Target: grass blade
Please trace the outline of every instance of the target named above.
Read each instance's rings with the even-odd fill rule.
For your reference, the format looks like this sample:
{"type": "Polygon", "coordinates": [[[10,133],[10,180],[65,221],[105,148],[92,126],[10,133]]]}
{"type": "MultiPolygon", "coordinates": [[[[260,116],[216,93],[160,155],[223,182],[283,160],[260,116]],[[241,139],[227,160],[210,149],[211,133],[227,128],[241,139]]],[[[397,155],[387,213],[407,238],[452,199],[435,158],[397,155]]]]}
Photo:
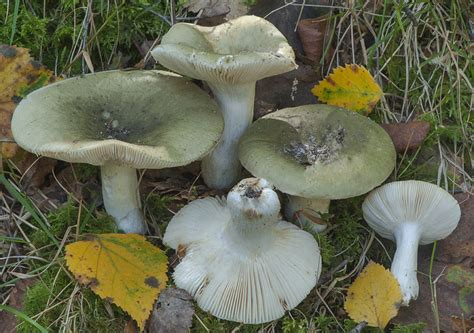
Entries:
{"type": "Polygon", "coordinates": [[[18,318],[28,323],[36,328],[42,333],[48,333],[48,330],[26,315],[22,312],[12,307],[4,305],[0,305],[0,311],[4,311],[9,312],[16,316],[18,318]]]}
{"type": "Polygon", "coordinates": [[[16,190],[16,188],[7,180],[3,174],[0,174],[0,183],[5,186],[5,187],[12,197],[14,197],[31,215],[38,224],[42,230],[46,233],[53,243],[59,248],[59,243],[56,239],[51,233],[48,227],[37,213],[36,210],[30,202],[28,198],[26,198],[23,194],[16,190]]]}
{"type": "Polygon", "coordinates": [[[18,15],[19,11],[20,0],[15,0],[15,5],[13,15],[12,29],[10,37],[10,45],[12,45],[13,44],[14,36],[16,32],[16,28],[18,15]]]}

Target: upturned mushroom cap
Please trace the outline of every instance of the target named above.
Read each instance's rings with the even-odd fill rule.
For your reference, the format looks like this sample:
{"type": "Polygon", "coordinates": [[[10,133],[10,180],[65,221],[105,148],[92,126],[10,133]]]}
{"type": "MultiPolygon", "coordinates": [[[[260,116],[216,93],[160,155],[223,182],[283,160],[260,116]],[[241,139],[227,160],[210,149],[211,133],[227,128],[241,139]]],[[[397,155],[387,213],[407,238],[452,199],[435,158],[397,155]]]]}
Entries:
{"type": "Polygon", "coordinates": [[[283,109],[268,115],[256,121],[242,137],[239,147],[239,155],[242,165],[256,177],[264,177],[274,184],[279,190],[288,194],[307,198],[342,199],[363,194],[380,184],[389,176],[395,166],[396,154],[392,141],[385,131],[373,121],[352,111],[328,105],[316,104],[283,109]]]}
{"type": "Polygon", "coordinates": [[[417,225],[420,232],[420,244],[428,244],[446,237],[455,229],[460,219],[461,211],[458,202],[447,192],[441,188],[433,184],[421,181],[410,180],[389,183],[382,186],[371,192],[365,200],[362,206],[364,218],[372,229],[383,237],[388,239],[395,240],[395,234],[402,224],[413,224],[417,225]]]}
{"type": "Polygon", "coordinates": [[[72,78],[47,86],[28,95],[17,107],[13,116],[12,129],[16,142],[25,149],[34,153],[71,162],[78,162],[100,165],[109,162],[134,168],[160,168],[184,165],[201,158],[217,143],[223,130],[223,120],[215,102],[195,85],[173,73],[154,71],[109,71],[72,78]]]}
{"type": "Polygon", "coordinates": [[[164,66],[181,74],[206,81],[228,83],[246,83],[286,72],[296,68],[294,52],[285,38],[276,27],[262,18],[254,16],[242,16],[215,27],[205,27],[187,23],[177,23],[163,37],[159,46],[152,50],[152,55],[164,66]]]}
{"type": "Polygon", "coordinates": [[[283,316],[285,311],[293,308],[301,302],[315,285],[321,270],[321,259],[316,241],[310,234],[287,222],[278,220],[279,204],[277,195],[270,187],[266,181],[253,178],[240,181],[229,194],[227,200],[210,198],[195,200],[178,212],[169,224],[164,237],[164,243],[178,250],[184,257],[176,268],[173,276],[177,286],[186,290],[195,298],[201,308],[219,318],[240,322],[256,324],[270,321],[283,316]]]}

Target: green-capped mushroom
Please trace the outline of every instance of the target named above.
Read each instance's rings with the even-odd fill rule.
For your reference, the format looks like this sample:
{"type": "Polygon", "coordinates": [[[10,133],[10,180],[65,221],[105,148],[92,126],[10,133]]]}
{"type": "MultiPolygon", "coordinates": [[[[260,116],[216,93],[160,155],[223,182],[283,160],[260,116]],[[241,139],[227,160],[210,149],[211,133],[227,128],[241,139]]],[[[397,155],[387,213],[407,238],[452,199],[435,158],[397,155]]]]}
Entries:
{"type": "Polygon", "coordinates": [[[212,153],[203,160],[202,171],[205,182],[211,187],[221,189],[228,189],[237,182],[241,169],[238,157],[238,141],[252,121],[256,80],[290,71],[296,68],[294,52],[283,35],[269,22],[257,16],[243,16],[215,27],[204,27],[186,23],[177,23],[162,39],[161,44],[152,51],[152,55],[164,66],[183,75],[206,81],[210,87],[224,116],[225,128],[222,139],[212,153]]]}
{"type": "Polygon", "coordinates": [[[23,148],[34,153],[70,162],[78,162],[101,166],[104,205],[108,213],[114,217],[119,228],[126,232],[141,233],[145,231],[144,222],[139,203],[136,169],[147,168],[157,169],[185,165],[206,155],[217,143],[223,130],[223,121],[215,102],[195,85],[173,73],[154,71],[109,71],[77,77],[58,82],[31,93],[16,108],[12,121],[12,129],[15,140],[23,148]]]}
{"type": "MultiPolygon", "coordinates": [[[[287,217],[292,219],[305,216],[317,216],[316,212],[327,212],[330,199],[342,199],[364,194],[383,182],[390,175],[395,165],[396,155],[392,140],[381,127],[371,120],[354,112],[338,107],[318,104],[283,109],[268,115],[256,121],[241,139],[239,150],[240,159],[244,167],[256,177],[264,177],[274,184],[279,190],[290,195],[285,210],[287,217]]],[[[315,224],[314,230],[320,229],[315,224]]]]}

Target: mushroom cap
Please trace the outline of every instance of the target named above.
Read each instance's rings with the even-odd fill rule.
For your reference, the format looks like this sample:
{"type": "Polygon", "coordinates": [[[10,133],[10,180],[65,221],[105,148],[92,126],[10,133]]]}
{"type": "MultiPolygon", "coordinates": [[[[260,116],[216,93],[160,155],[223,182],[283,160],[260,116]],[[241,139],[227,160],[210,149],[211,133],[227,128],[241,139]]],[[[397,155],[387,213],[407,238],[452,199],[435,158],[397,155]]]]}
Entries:
{"type": "Polygon", "coordinates": [[[391,182],[380,187],[371,192],[364,201],[362,207],[364,219],[366,220],[370,227],[383,237],[395,241],[395,232],[404,224],[415,224],[419,226],[420,234],[420,244],[429,244],[437,240],[447,237],[457,226],[461,215],[461,211],[457,200],[446,191],[436,185],[421,181],[409,180],[403,181],[391,182]]]}
{"type": "MultiPolygon", "coordinates": [[[[229,208],[230,200],[236,202],[241,194],[233,191],[229,200],[210,198],[195,200],[178,212],[173,218],[167,228],[164,238],[164,243],[186,254],[176,268],[173,277],[177,286],[187,291],[194,297],[201,308],[219,318],[250,324],[258,324],[274,320],[284,315],[285,311],[294,308],[303,300],[315,285],[321,270],[321,259],[317,243],[310,234],[285,221],[274,220],[265,232],[244,233],[247,237],[238,234],[238,228],[233,228],[232,212],[229,208]],[[250,244],[249,239],[255,240],[258,244],[250,244]]],[[[270,188],[263,188],[262,196],[272,198],[274,193],[270,188]]],[[[260,205],[249,205],[257,210],[260,205]]],[[[262,209],[273,209],[263,204],[262,209]]],[[[249,199],[244,197],[244,203],[249,199]]]]}
{"type": "Polygon", "coordinates": [[[205,27],[187,23],[177,23],[162,37],[161,44],[151,51],[155,59],[164,66],[183,75],[210,82],[235,84],[252,82],[267,77],[290,71],[296,68],[294,52],[286,39],[275,26],[262,18],[255,16],[243,16],[214,27],[205,27]]]}
{"type": "Polygon", "coordinates": [[[239,147],[239,157],[243,166],[255,176],[266,178],[280,190],[288,194],[312,199],[342,199],[363,194],[380,184],[390,175],[395,165],[396,153],[391,139],[381,127],[368,118],[348,110],[330,105],[316,104],[283,109],[270,114],[254,122],[241,139],[239,147]],[[301,163],[301,158],[313,159],[311,163],[301,163]],[[306,154],[308,146],[311,150],[311,156],[306,154]]]}
{"type": "Polygon", "coordinates": [[[15,140],[23,148],[34,153],[71,162],[78,162],[100,165],[109,162],[134,168],[161,168],[185,165],[206,155],[217,143],[223,130],[223,120],[216,103],[205,93],[194,84],[176,74],[160,71],[110,71],[80,76],[58,82],[35,91],[22,100],[14,112],[12,123],[12,129],[15,140]]]}

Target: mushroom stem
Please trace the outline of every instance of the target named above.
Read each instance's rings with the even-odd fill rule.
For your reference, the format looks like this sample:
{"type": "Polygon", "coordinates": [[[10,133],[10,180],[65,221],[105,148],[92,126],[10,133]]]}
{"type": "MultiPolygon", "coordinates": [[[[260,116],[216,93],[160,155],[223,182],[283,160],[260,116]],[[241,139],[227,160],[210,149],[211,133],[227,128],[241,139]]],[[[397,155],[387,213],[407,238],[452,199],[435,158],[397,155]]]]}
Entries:
{"type": "Polygon", "coordinates": [[[238,145],[240,138],[251,123],[253,118],[255,87],[256,82],[241,84],[229,84],[208,82],[223,115],[224,119],[224,131],[220,141],[213,151],[203,159],[202,166],[202,173],[205,183],[210,187],[216,189],[228,189],[238,181],[241,171],[241,165],[238,156],[238,145]]]}
{"type": "Polygon", "coordinates": [[[101,174],[103,201],[107,213],[114,218],[119,229],[127,233],[145,234],[145,224],[143,215],[141,211],[138,190],[138,185],[136,169],[117,165],[110,163],[101,166],[101,174]]]}
{"type": "Polygon", "coordinates": [[[407,307],[411,299],[415,299],[418,297],[419,289],[419,285],[417,279],[417,257],[420,234],[419,226],[411,223],[403,223],[395,233],[397,248],[392,262],[391,271],[399,282],[403,299],[401,304],[407,307]]]}
{"type": "Polygon", "coordinates": [[[269,188],[269,184],[263,179],[255,184],[255,180],[251,178],[248,182],[242,181],[243,186],[237,186],[228,193],[227,202],[232,221],[227,227],[224,234],[226,244],[232,244],[233,247],[238,248],[244,253],[252,256],[263,251],[266,251],[277,238],[274,234],[274,224],[277,223],[280,209],[280,203],[277,194],[269,188]]]}
{"type": "Polygon", "coordinates": [[[288,195],[284,208],[284,212],[287,219],[290,221],[301,224],[301,227],[307,228],[311,231],[316,233],[324,231],[327,227],[320,218],[319,213],[326,213],[329,211],[330,199],[314,199],[288,195]]]}

